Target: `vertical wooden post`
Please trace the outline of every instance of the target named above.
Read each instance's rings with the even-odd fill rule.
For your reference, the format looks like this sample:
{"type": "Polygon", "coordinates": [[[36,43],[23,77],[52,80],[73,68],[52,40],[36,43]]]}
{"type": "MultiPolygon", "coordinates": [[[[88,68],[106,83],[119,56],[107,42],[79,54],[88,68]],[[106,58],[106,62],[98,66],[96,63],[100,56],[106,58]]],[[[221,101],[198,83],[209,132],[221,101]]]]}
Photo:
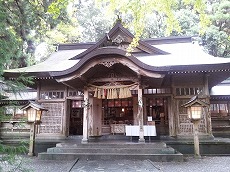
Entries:
{"type": "Polygon", "coordinates": [[[40,96],[41,90],[41,81],[37,81],[37,86],[38,84],[37,89],[37,100],[39,101],[41,97],[40,98],[41,94],[40,96]]]}
{"type": "Polygon", "coordinates": [[[198,127],[200,120],[193,120],[193,125],[194,139],[194,154],[195,158],[200,158],[201,156],[200,157],[199,142],[199,137],[198,132],[199,134],[198,127]]]}
{"type": "Polygon", "coordinates": [[[178,127],[178,123],[179,121],[177,113],[178,114],[179,114],[177,110],[178,104],[175,98],[173,97],[176,96],[176,92],[175,83],[174,77],[171,75],[170,77],[172,90],[172,94],[168,100],[169,100],[169,104],[168,102],[169,108],[168,118],[169,120],[169,135],[172,136],[177,136],[178,127]]]}
{"type": "MultiPolygon", "coordinates": [[[[207,133],[212,137],[213,137],[212,132],[212,126],[211,115],[210,108],[205,108],[205,116],[207,123],[207,133]]],[[[204,77],[204,93],[206,96],[206,101],[209,105],[210,103],[210,96],[208,84],[208,79],[209,75],[207,74],[205,74],[204,77]]]]}
{"type": "Polygon", "coordinates": [[[34,121],[32,124],[31,122],[30,129],[30,136],[29,147],[29,151],[28,155],[30,156],[34,156],[36,154],[34,154],[35,140],[35,133],[36,127],[35,129],[36,126],[34,121]]]}
{"type": "Polygon", "coordinates": [[[138,110],[138,97],[133,97],[133,118],[134,120],[133,125],[139,125],[138,110]]]}
{"type": "Polygon", "coordinates": [[[139,136],[139,142],[145,142],[144,135],[143,120],[143,104],[142,89],[140,88],[138,88],[138,108],[139,124],[140,131],[139,136]]]}
{"type": "Polygon", "coordinates": [[[95,106],[93,100],[94,99],[92,99],[88,101],[90,105],[92,105],[90,109],[88,107],[88,113],[87,111],[88,120],[87,118],[88,122],[88,137],[91,136],[95,135],[94,134],[94,128],[95,122],[92,115],[93,113],[94,110],[95,112],[95,106]]]}
{"type": "Polygon", "coordinates": [[[66,85],[64,93],[65,102],[64,100],[64,114],[62,118],[63,122],[62,124],[63,126],[63,133],[65,137],[68,136],[68,127],[69,129],[68,125],[69,127],[68,122],[70,120],[66,120],[68,119],[68,115],[70,107],[68,107],[69,103],[68,105],[68,98],[67,100],[68,94],[68,88],[66,85]]]}
{"type": "Polygon", "coordinates": [[[83,134],[82,143],[88,143],[88,114],[89,106],[88,108],[89,102],[89,94],[88,89],[86,86],[84,89],[84,105],[83,120],[83,134]]]}
{"type": "MultiPolygon", "coordinates": [[[[144,96],[143,99],[143,119],[147,119],[147,107],[146,109],[147,100],[144,96]]],[[[144,120],[143,123],[143,125],[146,125],[147,124],[147,120],[144,120]]]]}

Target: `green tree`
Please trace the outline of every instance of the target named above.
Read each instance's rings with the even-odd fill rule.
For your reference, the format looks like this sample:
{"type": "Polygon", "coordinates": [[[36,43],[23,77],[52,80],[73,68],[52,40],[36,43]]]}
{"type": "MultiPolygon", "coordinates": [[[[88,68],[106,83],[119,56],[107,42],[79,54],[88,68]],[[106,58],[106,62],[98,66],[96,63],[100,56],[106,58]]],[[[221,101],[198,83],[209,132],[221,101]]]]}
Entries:
{"type": "MultiPolygon", "coordinates": [[[[63,18],[58,18],[54,20],[52,15],[47,12],[49,4],[53,1],[39,0],[0,0],[0,56],[1,54],[0,63],[0,80],[1,84],[0,87],[1,93],[0,100],[3,98],[2,93],[2,88],[5,87],[13,91],[17,92],[24,88],[24,85],[28,85],[31,84],[31,79],[26,77],[23,75],[13,81],[5,80],[2,75],[4,69],[14,68],[19,67],[23,67],[32,64],[31,60],[35,49],[35,44],[41,40],[45,31],[56,26],[58,22],[64,20],[63,18]]],[[[7,165],[7,170],[12,171],[25,171],[25,169],[22,169],[20,165],[20,157],[17,156],[18,154],[25,153],[27,149],[24,144],[17,146],[7,146],[0,143],[1,162],[7,165]]],[[[4,116],[2,109],[0,109],[0,123],[4,116]]],[[[2,171],[1,164],[0,166],[0,171],[2,171]]]]}
{"type": "Polygon", "coordinates": [[[190,9],[186,8],[185,9],[181,9],[175,12],[175,15],[179,23],[181,28],[180,32],[178,32],[174,30],[171,34],[171,35],[178,36],[190,36],[199,35],[199,16],[191,11],[190,9]]]}
{"type": "Polygon", "coordinates": [[[17,50],[20,49],[20,45],[19,47],[20,42],[17,38],[13,29],[7,25],[8,16],[4,9],[2,5],[2,2],[0,1],[0,41],[0,56],[1,54],[0,63],[0,76],[2,75],[3,69],[7,68],[7,67],[12,65],[13,67],[17,67],[13,65],[11,59],[15,60],[16,59],[20,57],[21,53],[21,52],[17,50]]]}
{"type": "Polygon", "coordinates": [[[154,13],[148,15],[146,18],[146,25],[143,31],[142,38],[152,38],[163,37],[165,36],[166,28],[166,22],[165,24],[166,17],[162,14],[156,11],[152,12],[154,13]]]}
{"type": "MultiPolygon", "coordinates": [[[[97,6],[95,9],[94,1],[82,0],[77,2],[73,0],[70,2],[78,5],[77,14],[77,19],[79,20],[79,24],[83,27],[82,32],[82,38],[86,40],[94,41],[101,37],[101,32],[107,28],[107,23],[104,16],[113,16],[121,18],[127,28],[128,27],[134,33],[135,37],[130,45],[128,51],[132,51],[133,47],[137,46],[140,37],[146,38],[152,36],[150,37],[155,37],[171,35],[186,35],[198,33],[204,33],[206,27],[210,24],[209,19],[206,14],[206,0],[161,0],[163,1],[151,0],[95,0],[97,6]],[[179,16],[180,15],[178,11],[178,9],[182,15],[184,11],[181,9],[185,9],[187,14],[183,17],[179,16]],[[192,20],[197,22],[187,22],[189,15],[192,16],[192,20]],[[185,30],[189,27],[189,31],[185,30]],[[179,15],[176,17],[176,13],[179,15]],[[94,35],[90,34],[94,32],[94,35]],[[90,37],[86,36],[90,35],[90,37]]],[[[58,15],[61,9],[68,6],[68,0],[58,0],[52,5],[50,12],[56,15],[58,15]]]]}
{"type": "Polygon", "coordinates": [[[202,37],[203,43],[209,54],[214,55],[212,56],[226,57],[230,57],[230,2],[225,0],[218,0],[212,4],[210,5],[211,10],[209,15],[211,19],[211,23],[210,27],[208,27],[205,33],[202,37]]]}
{"type": "Polygon", "coordinates": [[[113,15],[110,15],[105,12],[107,11],[103,9],[105,8],[101,8],[95,4],[95,2],[91,0],[84,0],[76,2],[74,4],[76,7],[76,11],[75,16],[80,26],[80,41],[86,42],[97,41],[102,38],[105,34],[106,31],[108,31],[114,21],[115,20],[113,15]]]}
{"type": "Polygon", "coordinates": [[[62,9],[59,15],[54,17],[54,15],[48,12],[50,4],[56,0],[49,0],[51,1],[43,0],[0,0],[0,9],[1,25],[4,27],[1,27],[1,37],[7,36],[7,46],[2,38],[0,41],[0,48],[4,50],[5,49],[9,49],[14,51],[1,51],[2,57],[7,60],[7,63],[4,63],[4,68],[8,68],[23,67],[30,65],[34,63],[34,56],[35,48],[46,36],[46,32],[55,28],[60,22],[64,22],[68,23],[68,18],[66,18],[66,9],[62,9]],[[10,42],[14,42],[12,49],[10,42]],[[8,62],[10,60],[9,64],[8,62]]]}

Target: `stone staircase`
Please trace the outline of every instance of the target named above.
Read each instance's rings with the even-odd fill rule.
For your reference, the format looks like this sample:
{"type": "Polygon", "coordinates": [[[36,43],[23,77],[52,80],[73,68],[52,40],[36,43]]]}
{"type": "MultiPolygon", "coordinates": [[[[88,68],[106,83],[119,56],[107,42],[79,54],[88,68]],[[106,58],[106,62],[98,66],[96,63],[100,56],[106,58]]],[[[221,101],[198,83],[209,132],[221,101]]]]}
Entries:
{"type": "Polygon", "coordinates": [[[84,160],[99,160],[97,159],[106,160],[112,160],[110,159],[119,160],[123,159],[136,160],[143,160],[148,159],[152,161],[183,161],[183,155],[171,147],[166,146],[165,142],[152,142],[148,143],[128,142],[123,140],[121,141],[116,141],[114,140],[109,142],[90,142],[86,144],[83,144],[72,141],[70,142],[60,143],[56,144],[56,147],[48,148],[47,152],[39,153],[37,158],[44,160],[73,160],[77,158],[84,160]]]}

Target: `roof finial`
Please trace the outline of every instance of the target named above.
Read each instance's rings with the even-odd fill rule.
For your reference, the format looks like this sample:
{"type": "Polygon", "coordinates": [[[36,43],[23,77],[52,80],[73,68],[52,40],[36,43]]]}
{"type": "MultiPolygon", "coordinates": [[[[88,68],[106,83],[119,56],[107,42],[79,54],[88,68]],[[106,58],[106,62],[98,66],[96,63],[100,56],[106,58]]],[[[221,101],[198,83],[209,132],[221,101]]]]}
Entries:
{"type": "Polygon", "coordinates": [[[111,41],[111,39],[108,33],[106,33],[106,35],[107,41],[111,41]]]}
{"type": "Polygon", "coordinates": [[[121,12],[119,12],[115,15],[117,15],[117,20],[116,21],[121,23],[122,21],[121,16],[121,12]]]}

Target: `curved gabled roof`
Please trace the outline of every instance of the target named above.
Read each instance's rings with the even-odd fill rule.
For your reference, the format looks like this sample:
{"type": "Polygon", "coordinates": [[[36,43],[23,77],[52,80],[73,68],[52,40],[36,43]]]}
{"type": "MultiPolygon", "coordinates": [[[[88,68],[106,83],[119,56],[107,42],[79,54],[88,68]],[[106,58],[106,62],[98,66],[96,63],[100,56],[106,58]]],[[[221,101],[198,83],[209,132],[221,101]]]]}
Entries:
{"type": "Polygon", "coordinates": [[[169,67],[157,67],[151,66],[138,60],[134,55],[126,56],[126,51],[122,49],[120,49],[116,47],[100,47],[102,48],[95,49],[95,50],[88,53],[82,58],[81,57],[80,61],[70,68],[63,71],[54,72],[50,72],[50,75],[54,77],[59,77],[74,73],[76,71],[82,66],[88,62],[89,61],[95,58],[95,57],[107,55],[118,55],[128,59],[129,60],[135,64],[143,69],[150,71],[159,72],[167,72],[169,69],[169,67]]]}
{"type": "Polygon", "coordinates": [[[24,68],[14,69],[4,71],[4,76],[16,77],[21,73],[28,73],[28,75],[38,77],[53,77],[60,78],[64,76],[70,75],[77,71],[78,69],[89,61],[100,57],[107,58],[111,55],[116,55],[130,61],[142,69],[149,71],[160,73],[181,73],[212,72],[221,71],[230,72],[230,58],[219,58],[211,56],[202,51],[198,45],[192,43],[189,37],[182,37],[153,39],[144,41],[139,41],[139,45],[135,49],[130,56],[126,56],[126,49],[128,45],[132,40],[134,36],[118,22],[103,39],[96,43],[64,44],[60,45],[57,52],[53,53],[45,62],[24,68]]]}
{"type": "Polygon", "coordinates": [[[79,49],[75,50],[65,50],[59,51],[52,53],[50,57],[46,60],[45,61],[38,64],[22,68],[11,69],[7,70],[4,71],[4,76],[11,77],[16,77],[22,73],[25,73],[29,75],[29,76],[42,77],[48,77],[50,76],[49,72],[54,71],[60,71],[65,70],[71,67],[79,61],[80,60],[74,60],[70,61],[69,59],[86,50],[87,49],[79,49]]]}

